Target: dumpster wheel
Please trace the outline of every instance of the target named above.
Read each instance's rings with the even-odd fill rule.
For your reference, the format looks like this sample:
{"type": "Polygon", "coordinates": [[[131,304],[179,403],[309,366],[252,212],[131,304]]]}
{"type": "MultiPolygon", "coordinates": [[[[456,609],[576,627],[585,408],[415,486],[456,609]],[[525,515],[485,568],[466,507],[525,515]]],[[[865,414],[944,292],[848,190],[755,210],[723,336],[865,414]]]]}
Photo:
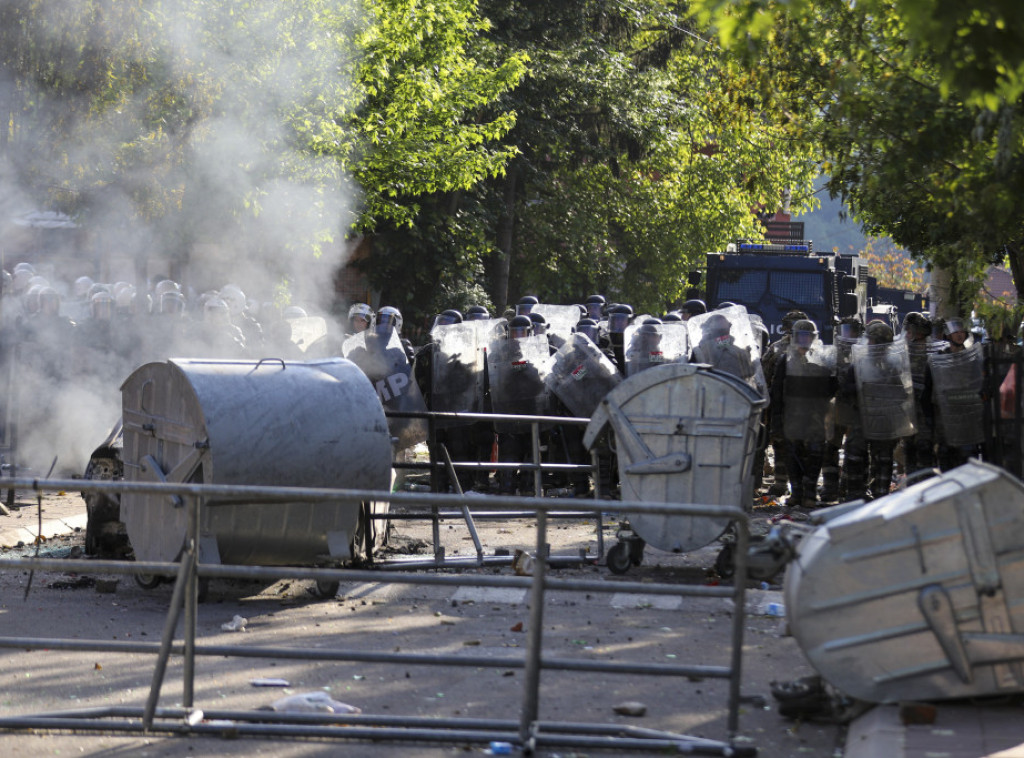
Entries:
{"type": "Polygon", "coordinates": [[[618,542],[607,551],[606,558],[606,565],[613,574],[620,575],[625,574],[633,563],[630,547],[628,543],[624,542],[618,542]]]}
{"type": "Polygon", "coordinates": [[[148,590],[154,589],[164,581],[164,577],[160,575],[140,573],[135,573],[134,576],[135,582],[142,588],[148,590]]]}
{"type": "Polygon", "coordinates": [[[337,596],[340,586],[340,581],[334,580],[317,580],[315,584],[315,590],[318,597],[325,599],[331,599],[337,596]]]}

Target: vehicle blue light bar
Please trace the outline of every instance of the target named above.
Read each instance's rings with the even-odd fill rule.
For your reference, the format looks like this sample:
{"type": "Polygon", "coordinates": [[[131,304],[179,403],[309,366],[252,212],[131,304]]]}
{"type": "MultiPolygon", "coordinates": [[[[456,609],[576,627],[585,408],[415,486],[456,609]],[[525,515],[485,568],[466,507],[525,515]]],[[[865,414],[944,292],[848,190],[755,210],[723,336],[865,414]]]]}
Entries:
{"type": "Polygon", "coordinates": [[[737,245],[738,252],[776,252],[799,253],[810,253],[811,249],[810,245],[805,243],[792,244],[788,243],[784,244],[774,243],[758,243],[742,242],[737,245]]]}

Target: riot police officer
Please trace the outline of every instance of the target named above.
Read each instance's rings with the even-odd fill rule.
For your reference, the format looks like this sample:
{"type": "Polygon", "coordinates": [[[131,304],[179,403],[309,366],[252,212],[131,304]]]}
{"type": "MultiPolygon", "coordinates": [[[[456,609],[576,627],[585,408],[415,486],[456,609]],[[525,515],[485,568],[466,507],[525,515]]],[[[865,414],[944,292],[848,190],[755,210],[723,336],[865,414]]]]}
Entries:
{"type": "Polygon", "coordinates": [[[788,350],[779,357],[775,367],[771,387],[772,429],[783,432],[791,491],[789,506],[812,508],[817,506],[817,483],[821,467],[826,434],[825,420],[831,400],[835,392],[834,353],[821,344],[816,325],[808,319],[799,319],[793,325],[788,350]]]}

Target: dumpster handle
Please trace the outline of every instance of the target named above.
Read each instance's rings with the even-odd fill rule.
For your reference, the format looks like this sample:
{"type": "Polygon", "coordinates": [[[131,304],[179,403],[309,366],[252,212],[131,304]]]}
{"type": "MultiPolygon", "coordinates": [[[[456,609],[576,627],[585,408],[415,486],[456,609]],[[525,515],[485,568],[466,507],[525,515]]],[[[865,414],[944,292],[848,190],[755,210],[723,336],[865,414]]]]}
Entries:
{"type": "Polygon", "coordinates": [[[260,367],[263,363],[268,362],[280,362],[282,370],[286,368],[286,364],[284,358],[263,358],[258,361],[252,370],[254,371],[260,367]]]}

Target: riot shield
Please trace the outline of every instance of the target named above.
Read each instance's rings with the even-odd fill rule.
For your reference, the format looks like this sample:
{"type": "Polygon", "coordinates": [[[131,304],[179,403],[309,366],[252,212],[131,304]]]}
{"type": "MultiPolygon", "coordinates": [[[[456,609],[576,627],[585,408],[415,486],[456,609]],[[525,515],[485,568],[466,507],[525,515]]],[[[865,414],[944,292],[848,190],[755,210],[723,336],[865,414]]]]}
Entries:
{"type": "Polygon", "coordinates": [[[549,390],[556,395],[576,417],[591,417],[600,402],[622,379],[615,366],[587,336],[578,333],[572,335],[553,357],[551,371],[545,378],[545,383],[549,390]]]}
{"type": "MultiPolygon", "coordinates": [[[[744,306],[736,305],[692,317],[683,323],[688,328],[690,344],[694,346],[694,353],[701,342],[709,338],[713,339],[715,316],[724,317],[729,324],[729,333],[735,345],[747,351],[753,360],[759,362],[761,357],[760,348],[760,340],[756,336],[750,321],[750,316],[744,306]]],[[[692,359],[697,363],[697,355],[692,359]]],[[[705,362],[702,357],[701,362],[705,362]]]]}
{"type": "Polygon", "coordinates": [[[979,444],[983,441],[983,430],[981,421],[983,414],[983,403],[981,394],[983,385],[983,360],[980,343],[960,352],[929,355],[928,362],[933,382],[933,399],[938,408],[938,416],[942,440],[952,446],[963,446],[979,444]]]}
{"type": "Polygon", "coordinates": [[[495,413],[524,415],[544,415],[548,410],[549,393],[544,379],[550,371],[551,357],[546,337],[540,334],[519,339],[501,339],[492,341],[488,351],[487,360],[492,408],[495,413]]]}
{"type": "Polygon", "coordinates": [[[835,371],[835,351],[833,347],[822,345],[819,340],[805,353],[792,343],[787,350],[783,418],[785,439],[819,443],[826,439],[826,421],[832,393],[832,381],[835,371]]]}
{"type": "Polygon", "coordinates": [[[548,332],[555,335],[564,341],[568,340],[573,331],[576,324],[582,316],[577,305],[557,305],[541,303],[532,308],[532,313],[537,313],[543,316],[548,325],[548,332]]]}
{"type": "Polygon", "coordinates": [[[430,334],[436,344],[432,362],[431,391],[431,410],[441,412],[459,412],[478,413],[483,410],[484,376],[484,353],[481,340],[485,332],[476,326],[483,322],[465,322],[434,327],[430,334]]]}
{"type": "MultiPolygon", "coordinates": [[[[835,409],[836,413],[835,422],[837,426],[845,428],[860,423],[860,417],[858,409],[852,398],[846,399],[840,393],[836,397],[835,409]]],[[[855,338],[842,337],[837,335],[834,340],[837,376],[842,377],[844,373],[852,364],[852,348],[859,340],[855,338]]]]}
{"type": "Polygon", "coordinates": [[[670,363],[686,363],[689,355],[688,330],[683,322],[655,325],[634,324],[627,327],[624,335],[626,370],[628,377],[653,366],[670,363]],[[653,330],[642,328],[654,326],[653,330]]]}
{"type": "Polygon", "coordinates": [[[892,343],[878,344],[857,343],[852,348],[852,357],[864,437],[869,440],[893,440],[914,435],[916,431],[912,381],[910,371],[909,354],[905,340],[896,340],[892,343]]]}
{"type": "Polygon", "coordinates": [[[310,346],[327,335],[328,331],[326,320],[319,316],[307,316],[302,318],[291,319],[286,322],[290,328],[290,340],[300,350],[305,353],[309,350],[310,346]]]}
{"type": "MultiPolygon", "coordinates": [[[[355,363],[372,382],[385,410],[413,412],[426,412],[427,408],[421,392],[412,375],[412,369],[400,340],[397,330],[393,329],[386,340],[371,330],[353,335],[344,341],[342,348],[344,357],[355,363]]],[[[426,419],[389,417],[388,421],[391,438],[397,439],[396,450],[402,450],[427,440],[428,428],[426,419]]]]}

